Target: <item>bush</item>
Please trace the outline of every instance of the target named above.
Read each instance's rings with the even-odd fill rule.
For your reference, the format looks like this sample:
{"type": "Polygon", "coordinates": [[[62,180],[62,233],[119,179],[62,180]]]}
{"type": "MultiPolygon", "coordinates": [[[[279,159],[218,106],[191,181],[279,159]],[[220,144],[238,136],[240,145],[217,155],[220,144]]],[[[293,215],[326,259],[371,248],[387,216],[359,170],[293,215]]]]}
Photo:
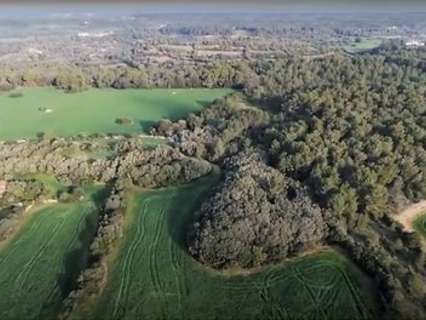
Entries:
{"type": "Polygon", "coordinates": [[[131,119],[127,118],[117,118],[115,122],[120,125],[125,125],[129,126],[133,125],[133,121],[131,119]]]}
{"type": "Polygon", "coordinates": [[[20,98],[24,96],[22,92],[12,92],[14,93],[10,93],[9,96],[11,98],[20,98]]]}

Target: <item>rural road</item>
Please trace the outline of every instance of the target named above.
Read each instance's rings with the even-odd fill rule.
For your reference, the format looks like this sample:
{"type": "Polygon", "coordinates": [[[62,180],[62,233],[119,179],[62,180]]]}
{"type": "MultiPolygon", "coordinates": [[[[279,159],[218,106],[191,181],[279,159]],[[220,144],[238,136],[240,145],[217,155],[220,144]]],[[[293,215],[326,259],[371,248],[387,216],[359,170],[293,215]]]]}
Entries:
{"type": "Polygon", "coordinates": [[[423,200],[419,202],[411,205],[405,209],[400,213],[394,216],[394,219],[403,225],[405,231],[409,232],[413,232],[414,231],[413,224],[414,220],[421,214],[426,212],[426,200],[423,200]]]}

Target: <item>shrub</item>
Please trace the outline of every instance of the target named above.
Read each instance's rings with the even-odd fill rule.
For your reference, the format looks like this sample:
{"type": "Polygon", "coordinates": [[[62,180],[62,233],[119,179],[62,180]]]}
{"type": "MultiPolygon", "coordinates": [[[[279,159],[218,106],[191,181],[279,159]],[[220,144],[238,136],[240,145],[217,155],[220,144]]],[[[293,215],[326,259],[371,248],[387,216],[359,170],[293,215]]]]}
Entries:
{"type": "Polygon", "coordinates": [[[133,125],[133,121],[131,119],[127,118],[117,118],[115,122],[120,125],[125,125],[129,126],[133,125]]]}
{"type": "Polygon", "coordinates": [[[22,92],[12,92],[14,93],[10,93],[9,96],[11,98],[20,98],[24,96],[22,92]]]}

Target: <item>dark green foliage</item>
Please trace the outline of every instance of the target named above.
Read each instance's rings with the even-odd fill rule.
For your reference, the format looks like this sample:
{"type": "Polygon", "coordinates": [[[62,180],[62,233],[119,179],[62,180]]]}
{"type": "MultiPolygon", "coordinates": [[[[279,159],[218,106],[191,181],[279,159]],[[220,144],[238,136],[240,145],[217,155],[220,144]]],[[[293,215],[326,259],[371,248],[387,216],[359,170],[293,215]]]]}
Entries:
{"type": "Polygon", "coordinates": [[[217,193],[208,201],[204,205],[200,212],[200,221],[195,223],[195,229],[190,241],[190,252],[203,262],[216,267],[228,267],[234,265],[245,268],[258,266],[276,260],[282,259],[290,254],[320,243],[326,236],[326,229],[321,210],[312,203],[306,192],[291,179],[287,178],[277,170],[265,165],[260,156],[253,151],[238,155],[229,160],[225,180],[217,193]]]}
{"type": "MultiPolygon", "coordinates": [[[[394,189],[393,200],[396,192],[415,202],[426,197],[426,132],[425,119],[426,103],[424,97],[426,85],[426,77],[417,69],[388,62],[378,57],[371,57],[352,59],[337,57],[303,64],[296,62],[291,67],[291,71],[285,75],[293,85],[289,87],[287,80],[274,78],[277,83],[267,87],[268,95],[280,95],[281,107],[276,109],[272,123],[265,130],[264,146],[269,152],[274,165],[284,173],[300,181],[311,189],[314,199],[325,208],[332,209],[352,220],[360,213],[366,213],[374,217],[380,217],[395,208],[396,202],[390,206],[391,187],[399,183],[399,190],[394,189]]],[[[271,67],[275,74],[287,71],[289,66],[277,65],[271,67]]]]}

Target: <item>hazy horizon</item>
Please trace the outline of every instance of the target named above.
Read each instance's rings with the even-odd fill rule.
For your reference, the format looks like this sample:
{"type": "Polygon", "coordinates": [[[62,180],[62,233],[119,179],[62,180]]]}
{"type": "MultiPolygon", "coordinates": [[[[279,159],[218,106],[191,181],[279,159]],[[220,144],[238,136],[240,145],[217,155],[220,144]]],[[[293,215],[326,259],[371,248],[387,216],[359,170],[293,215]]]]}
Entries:
{"type": "Polygon", "coordinates": [[[182,1],[173,0],[147,1],[127,0],[118,4],[114,1],[102,0],[91,0],[87,1],[75,0],[69,0],[51,1],[45,0],[36,2],[32,1],[0,1],[1,13],[6,14],[10,12],[48,10],[46,11],[65,10],[79,12],[91,10],[112,11],[118,13],[135,10],[148,13],[179,12],[273,12],[281,13],[292,12],[310,13],[323,12],[411,12],[426,11],[426,3],[423,1],[417,1],[413,0],[409,1],[352,1],[348,0],[344,1],[324,0],[317,1],[307,0],[298,1],[292,0],[263,0],[260,4],[256,1],[252,0],[242,0],[229,2],[225,0],[208,1],[194,1],[190,0],[182,1]]]}

